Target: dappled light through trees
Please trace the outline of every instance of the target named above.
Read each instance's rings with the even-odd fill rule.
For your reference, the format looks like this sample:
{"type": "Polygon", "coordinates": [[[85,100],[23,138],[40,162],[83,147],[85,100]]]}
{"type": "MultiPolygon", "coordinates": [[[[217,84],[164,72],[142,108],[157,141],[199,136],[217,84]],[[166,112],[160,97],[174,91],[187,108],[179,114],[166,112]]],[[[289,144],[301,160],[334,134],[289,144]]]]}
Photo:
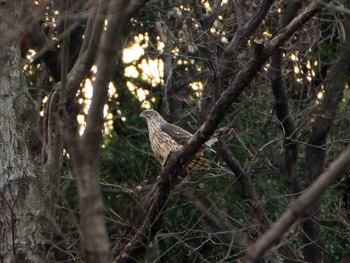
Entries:
{"type": "Polygon", "coordinates": [[[13,0],[0,2],[0,62],[0,262],[282,262],[350,262],[350,1],[195,0],[187,1],[174,0],[26,1],[13,0]],[[207,141],[218,137],[218,141],[211,146],[207,141]],[[152,123],[152,112],[160,121],[152,123]]]}

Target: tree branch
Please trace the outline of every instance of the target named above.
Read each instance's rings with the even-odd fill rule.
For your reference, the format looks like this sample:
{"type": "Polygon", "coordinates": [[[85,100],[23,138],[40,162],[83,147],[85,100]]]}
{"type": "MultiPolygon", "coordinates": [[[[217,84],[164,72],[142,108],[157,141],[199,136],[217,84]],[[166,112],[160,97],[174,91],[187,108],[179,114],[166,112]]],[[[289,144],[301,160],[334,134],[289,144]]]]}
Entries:
{"type": "Polygon", "coordinates": [[[304,215],[306,209],[310,208],[326,189],[329,186],[338,178],[342,175],[350,165],[350,147],[348,147],[328,168],[325,172],[323,172],[315,182],[289,206],[289,208],[273,226],[252,246],[248,250],[245,262],[250,263],[257,262],[262,257],[264,253],[281,239],[283,235],[288,229],[300,216],[304,215]]]}
{"type": "Polygon", "coordinates": [[[219,216],[202,202],[192,191],[188,191],[188,189],[185,189],[184,194],[189,202],[195,206],[197,210],[206,215],[211,230],[221,234],[214,234],[219,240],[223,240],[226,244],[230,244],[230,246],[237,247],[242,249],[247,247],[248,239],[247,235],[242,231],[236,230],[232,225],[227,218],[223,218],[223,216],[219,216]]]}
{"type": "MultiPolygon", "coordinates": [[[[229,150],[226,144],[221,140],[217,144],[218,152],[236,176],[242,187],[243,192],[246,197],[251,205],[252,209],[252,213],[254,214],[255,221],[259,228],[262,232],[266,232],[271,226],[271,224],[267,216],[263,203],[259,199],[259,197],[254,188],[251,179],[247,173],[241,168],[241,166],[229,150]]],[[[299,262],[300,260],[293,249],[287,244],[285,244],[279,247],[279,251],[285,258],[286,262],[299,262]]]]}
{"type": "MultiPolygon", "coordinates": [[[[282,60],[282,50],[280,47],[271,58],[271,85],[275,100],[275,107],[276,115],[279,121],[282,132],[283,130],[284,142],[284,151],[282,163],[280,165],[281,170],[286,180],[290,195],[291,194],[299,193],[302,189],[297,179],[296,169],[298,154],[298,148],[296,140],[296,134],[293,120],[290,114],[289,101],[285,92],[285,86],[282,74],[281,64],[282,60]]],[[[284,13],[281,20],[280,29],[286,26],[294,18],[301,7],[303,1],[297,0],[299,1],[290,1],[288,2],[284,13]]]]}
{"type": "MultiPolygon", "coordinates": [[[[65,112],[61,112],[61,120],[62,132],[68,151],[70,155],[73,168],[73,172],[77,179],[78,194],[79,200],[79,207],[81,215],[82,244],[87,262],[111,262],[111,255],[108,236],[103,215],[103,205],[101,192],[101,188],[99,184],[99,168],[98,157],[102,135],[103,123],[104,123],[103,112],[104,107],[107,101],[108,87],[113,75],[116,56],[120,46],[120,36],[125,25],[137,9],[128,9],[127,13],[125,11],[129,5],[129,0],[113,0],[107,7],[108,1],[103,2],[99,8],[98,15],[87,51],[80,58],[68,76],[68,87],[67,96],[71,98],[75,96],[76,90],[82,79],[89,71],[96,55],[95,49],[98,45],[99,41],[99,36],[103,33],[101,42],[97,52],[98,54],[96,79],[93,85],[93,95],[90,108],[87,116],[85,133],[82,138],[76,135],[74,128],[70,123],[70,110],[67,108],[65,112]],[[104,14],[108,9],[108,24],[107,29],[103,31],[105,18],[104,14]],[[69,124],[64,127],[64,123],[69,124]],[[76,71],[77,75],[73,75],[76,71]]],[[[139,8],[143,5],[134,5],[135,8],[139,8]]]]}
{"type": "Polygon", "coordinates": [[[234,74],[233,70],[235,67],[234,63],[236,60],[238,54],[245,48],[247,44],[249,39],[266,16],[270,8],[274,1],[270,0],[264,0],[250,17],[243,27],[239,27],[237,31],[234,34],[234,36],[224,51],[221,56],[217,61],[218,66],[215,67],[218,69],[214,74],[216,75],[217,81],[211,84],[207,89],[207,94],[215,94],[215,96],[209,96],[201,101],[203,105],[200,116],[200,125],[202,123],[208,114],[210,109],[215,101],[213,98],[217,99],[216,93],[222,94],[223,86],[223,81],[227,81],[229,74],[234,74]]]}
{"type": "MultiPolygon", "coordinates": [[[[172,168],[181,167],[186,163],[189,162],[191,156],[200,149],[201,146],[207,141],[217,128],[219,124],[224,117],[225,113],[233,102],[234,102],[245,89],[265,62],[293,33],[310,19],[318,12],[320,11],[320,6],[313,2],[306,8],[287,26],[270,41],[264,44],[262,43],[256,43],[256,51],[254,56],[247,63],[245,68],[237,74],[233,81],[231,82],[229,87],[221,96],[219,100],[215,103],[205,121],[201,127],[197,131],[194,135],[184,146],[178,153],[177,156],[178,163],[177,164],[169,162],[168,166],[172,168]]],[[[165,166],[164,174],[167,170],[165,166]]]]}
{"type": "MultiPolygon", "coordinates": [[[[84,79],[91,69],[95,61],[100,41],[104,26],[107,11],[110,0],[104,0],[99,4],[95,22],[93,26],[93,30],[91,34],[89,44],[87,47],[87,49],[77,60],[67,77],[67,100],[70,100],[74,98],[82,80],[84,79]]],[[[57,90],[61,88],[61,83],[58,83],[56,88],[57,90]]],[[[86,32],[89,36],[89,27],[87,27],[86,32]]],[[[82,48],[86,47],[85,43],[83,43],[82,48]]]]}
{"type": "MultiPolygon", "coordinates": [[[[324,88],[325,92],[320,113],[317,117],[313,125],[306,150],[306,173],[307,185],[312,184],[322,171],[324,168],[325,150],[323,146],[326,142],[328,134],[333,125],[333,121],[335,117],[338,107],[338,105],[343,97],[344,86],[347,74],[350,68],[350,14],[345,15],[344,28],[345,26],[346,39],[336,61],[332,66],[324,84],[324,88]]],[[[318,222],[318,210],[320,202],[318,200],[308,212],[309,218],[303,222],[302,227],[305,233],[304,238],[305,245],[304,250],[304,257],[307,262],[320,262],[324,257],[320,248],[324,247],[322,239],[320,236],[320,228],[318,222]]],[[[345,5],[348,9],[350,6],[350,0],[347,0],[345,5]]]]}
{"type": "Polygon", "coordinates": [[[58,82],[60,79],[60,62],[58,53],[52,46],[42,27],[39,25],[39,21],[38,17],[42,19],[44,12],[46,6],[42,6],[34,11],[33,3],[25,2],[26,14],[29,14],[26,19],[29,23],[21,37],[21,47],[22,51],[27,49],[32,48],[41,53],[40,57],[41,57],[49,69],[54,79],[58,82]]]}
{"type": "Polygon", "coordinates": [[[272,0],[264,0],[259,6],[253,15],[249,19],[242,28],[239,28],[230,42],[228,46],[227,46],[223,55],[223,60],[231,60],[235,59],[240,51],[246,46],[247,42],[256,29],[260,24],[265,17],[266,17],[267,13],[270,9],[270,8],[274,1],[272,0]]]}
{"type": "Polygon", "coordinates": [[[145,246],[143,241],[145,237],[153,238],[155,233],[159,230],[159,226],[158,221],[166,204],[166,200],[178,177],[182,177],[186,174],[185,170],[186,166],[194,155],[211,136],[213,134],[224,117],[225,113],[233,102],[235,101],[248,85],[265,62],[277,49],[281,45],[299,28],[321,9],[317,4],[312,3],[300,14],[282,31],[274,38],[269,42],[264,45],[261,43],[257,44],[257,51],[254,57],[249,61],[244,69],[236,75],[230,86],[221,96],[219,100],[215,103],[205,121],[188,142],[184,145],[180,151],[169,154],[166,164],[160,174],[160,179],[156,186],[155,191],[154,200],[150,208],[146,207],[145,210],[149,212],[148,216],[131,241],[126,245],[124,249],[116,259],[117,262],[127,262],[145,246]]]}

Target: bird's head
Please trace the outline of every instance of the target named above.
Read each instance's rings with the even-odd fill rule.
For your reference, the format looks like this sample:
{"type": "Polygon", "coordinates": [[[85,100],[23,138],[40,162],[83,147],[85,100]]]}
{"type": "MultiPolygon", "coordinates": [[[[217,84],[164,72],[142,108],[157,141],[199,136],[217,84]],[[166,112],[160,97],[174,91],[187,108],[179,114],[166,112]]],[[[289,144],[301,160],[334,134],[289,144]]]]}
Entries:
{"type": "Polygon", "coordinates": [[[144,110],[139,116],[143,118],[147,121],[152,120],[160,121],[164,121],[164,119],[162,117],[157,111],[153,110],[144,110]]]}

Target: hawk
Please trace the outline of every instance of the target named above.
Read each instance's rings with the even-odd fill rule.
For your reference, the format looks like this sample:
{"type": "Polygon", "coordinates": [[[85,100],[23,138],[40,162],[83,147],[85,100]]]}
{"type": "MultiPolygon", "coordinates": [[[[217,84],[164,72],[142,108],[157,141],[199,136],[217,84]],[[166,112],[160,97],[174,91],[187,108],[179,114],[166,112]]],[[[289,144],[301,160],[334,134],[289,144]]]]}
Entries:
{"type": "MultiPolygon", "coordinates": [[[[156,157],[163,167],[170,152],[180,150],[183,146],[193,135],[187,131],[178,126],[168,123],[157,111],[153,110],[144,110],[139,116],[145,118],[146,122],[147,122],[151,147],[156,157]]],[[[210,169],[210,161],[202,156],[202,151],[199,151],[192,160],[189,165],[189,168],[193,170],[205,170],[210,169]]],[[[210,147],[213,143],[217,141],[217,137],[222,135],[226,133],[232,129],[223,128],[216,131],[213,137],[205,143],[206,147],[210,147]]]]}

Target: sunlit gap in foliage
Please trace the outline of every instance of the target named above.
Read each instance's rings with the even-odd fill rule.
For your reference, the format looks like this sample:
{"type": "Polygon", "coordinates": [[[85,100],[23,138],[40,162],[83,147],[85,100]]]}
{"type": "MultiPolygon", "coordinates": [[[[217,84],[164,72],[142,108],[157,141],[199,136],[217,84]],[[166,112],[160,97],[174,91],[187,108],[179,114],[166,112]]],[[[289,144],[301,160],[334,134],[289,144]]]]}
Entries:
{"type": "Polygon", "coordinates": [[[200,97],[201,92],[203,89],[203,84],[200,82],[194,82],[189,84],[194,91],[195,91],[195,95],[198,97],[200,97]]]}
{"type": "MultiPolygon", "coordinates": [[[[300,59],[298,58],[298,54],[290,53],[292,54],[288,57],[294,62],[295,62],[295,66],[294,66],[293,70],[296,75],[301,74],[302,74],[302,78],[298,78],[297,76],[296,80],[298,83],[302,82],[302,81],[305,77],[305,73],[301,72],[300,67],[300,59]]],[[[310,82],[311,82],[316,73],[315,72],[312,68],[312,64],[310,60],[308,60],[306,66],[307,70],[306,79],[310,82]]],[[[316,60],[313,64],[314,67],[317,67],[318,64],[316,60]]]]}
{"type": "MultiPolygon", "coordinates": [[[[226,44],[229,42],[226,36],[225,37],[226,34],[224,30],[224,23],[223,21],[224,19],[222,15],[218,15],[216,20],[214,21],[212,25],[213,25],[210,29],[210,31],[212,34],[221,35],[221,42],[226,44]]],[[[210,2],[206,0],[203,0],[201,1],[203,6],[206,11],[206,12],[208,16],[211,11],[212,13],[212,7],[210,6],[210,2]]],[[[228,0],[222,0],[221,2],[221,6],[223,6],[227,4],[228,2],[228,0]]],[[[197,28],[200,26],[194,21],[193,20],[195,28],[197,28]]],[[[185,9],[186,11],[186,7],[181,9],[185,9]]],[[[188,10],[189,12],[191,11],[189,10],[188,10]]]]}
{"type": "MultiPolygon", "coordinates": [[[[139,74],[138,68],[141,72],[141,78],[149,83],[153,88],[160,84],[164,84],[163,78],[164,74],[164,65],[162,60],[158,59],[142,59],[140,63],[136,64],[137,61],[145,54],[145,50],[148,46],[149,42],[149,38],[147,33],[144,35],[140,34],[134,37],[134,43],[130,47],[123,49],[123,62],[126,64],[132,64],[125,68],[124,75],[129,78],[139,78],[140,72],[139,74]]],[[[130,91],[141,103],[141,107],[147,109],[151,108],[151,102],[155,101],[155,97],[149,98],[149,90],[137,86],[131,80],[127,82],[127,86],[130,91]]],[[[164,49],[164,43],[160,43],[158,46],[158,49],[164,49]]]]}
{"type": "MultiPolygon", "coordinates": [[[[315,70],[318,66],[318,62],[316,59],[313,63],[311,60],[307,60],[305,65],[302,64],[302,60],[299,57],[299,56],[298,52],[293,53],[293,51],[289,56],[290,60],[294,63],[293,70],[293,71],[295,75],[295,80],[297,83],[301,83],[305,82],[305,80],[310,83],[312,82],[316,74],[315,70]]],[[[315,103],[318,104],[322,101],[324,94],[324,90],[322,85],[321,87],[321,91],[318,92],[316,98],[315,103]]],[[[312,52],[311,48],[308,52],[312,52]]]]}
{"type": "MultiPolygon", "coordinates": [[[[134,43],[129,47],[123,50],[123,62],[126,64],[130,64],[125,68],[124,75],[127,77],[132,79],[126,83],[129,90],[141,103],[141,107],[147,109],[151,108],[151,103],[155,103],[156,97],[149,97],[149,90],[137,86],[132,80],[140,77],[141,73],[141,79],[148,82],[153,88],[160,84],[164,85],[164,65],[162,60],[158,59],[148,59],[144,58],[139,62],[140,58],[145,54],[145,50],[149,44],[149,38],[147,33],[144,35],[140,34],[133,39],[134,43]]],[[[86,116],[88,113],[90,107],[93,94],[93,82],[97,71],[97,67],[93,65],[92,69],[93,77],[86,79],[82,86],[80,97],[78,101],[82,105],[83,109],[82,113],[77,116],[77,120],[80,126],[79,130],[79,134],[83,136],[86,125],[86,116]]],[[[109,112],[109,108],[107,103],[104,108],[104,116],[105,120],[104,131],[106,135],[113,129],[113,114],[109,112]]],[[[195,96],[199,97],[204,85],[200,82],[194,82],[189,85],[195,92],[195,96]]],[[[108,94],[109,98],[118,98],[114,84],[111,82],[109,85],[108,94]]],[[[189,66],[195,64],[194,59],[185,60],[178,60],[179,64],[189,64],[189,66]]],[[[158,39],[157,49],[162,52],[165,46],[158,36],[158,39]]],[[[179,50],[177,46],[171,53],[175,56],[179,55],[179,50]]],[[[47,103],[48,97],[46,96],[43,100],[43,104],[47,103]]],[[[35,51],[29,54],[30,58],[35,55],[35,51]]],[[[121,120],[126,122],[126,117],[122,116],[121,120]]],[[[119,109],[117,114],[123,114],[119,109]]],[[[43,116],[43,110],[40,114],[43,116]]],[[[108,26],[106,22],[104,26],[108,26]]]]}
{"type": "MultiPolygon", "coordinates": [[[[26,55],[26,57],[29,62],[33,62],[34,58],[34,57],[36,54],[35,50],[31,49],[30,48],[27,52],[29,53],[26,55]]],[[[26,70],[28,67],[28,65],[26,64],[23,69],[26,70]]],[[[31,71],[30,73],[32,73],[31,71]]]]}
{"type": "MultiPolygon", "coordinates": [[[[90,79],[86,79],[82,89],[83,98],[82,96],[79,100],[79,104],[83,105],[83,113],[78,115],[77,118],[79,125],[80,125],[79,130],[79,135],[83,135],[86,125],[86,120],[85,118],[88,113],[90,107],[93,94],[93,87],[92,83],[90,79]]],[[[105,104],[103,114],[105,120],[104,125],[104,133],[107,134],[113,129],[113,114],[109,112],[109,108],[107,104],[105,104]]],[[[108,92],[108,97],[111,98],[117,98],[118,96],[116,89],[113,83],[111,82],[109,83],[108,92]]],[[[96,67],[94,66],[93,70],[96,74],[96,67]]],[[[92,77],[92,81],[94,81],[95,77],[92,77]]]]}
{"type": "MultiPolygon", "coordinates": [[[[141,102],[141,107],[147,109],[151,109],[151,103],[156,101],[156,97],[149,97],[149,90],[137,86],[132,79],[138,79],[141,73],[141,79],[148,82],[153,88],[160,84],[164,85],[164,64],[162,60],[158,59],[152,59],[140,58],[145,54],[145,50],[148,46],[149,38],[147,34],[144,35],[140,34],[134,37],[134,41],[131,46],[123,50],[123,62],[130,65],[125,68],[124,75],[131,79],[126,84],[131,93],[141,102]]],[[[195,92],[196,96],[200,96],[203,86],[201,82],[192,82],[190,85],[195,92]]],[[[178,64],[191,65],[195,64],[195,59],[179,59],[178,64]]],[[[164,48],[164,42],[160,41],[160,37],[156,37],[158,41],[157,45],[157,49],[162,52],[164,48]]],[[[173,56],[178,56],[180,51],[178,47],[175,47],[172,51],[173,56]]],[[[184,69],[188,71],[188,68],[184,69]]]]}
{"type": "Polygon", "coordinates": [[[148,46],[149,38],[147,34],[145,36],[141,34],[138,34],[140,35],[134,37],[134,44],[128,48],[125,48],[123,51],[123,62],[127,64],[137,61],[141,56],[145,54],[145,50],[148,46]],[[143,42],[144,42],[144,44],[140,44],[143,42]]]}
{"type": "MultiPolygon", "coordinates": [[[[90,78],[86,79],[82,86],[81,93],[78,94],[79,99],[78,100],[79,104],[82,105],[82,109],[83,109],[82,113],[77,115],[77,120],[79,124],[79,134],[83,136],[86,125],[86,116],[88,113],[93,95],[93,86],[92,82],[95,78],[94,76],[90,78]]],[[[103,115],[105,120],[104,125],[104,133],[107,134],[113,129],[113,114],[109,112],[109,108],[107,104],[105,104],[103,115]]],[[[110,81],[108,91],[108,98],[117,98],[118,96],[114,84],[110,81]]],[[[48,96],[45,96],[42,101],[44,106],[48,100],[48,96]]],[[[92,71],[95,75],[97,71],[96,66],[93,66],[92,71]]],[[[44,116],[44,110],[40,111],[40,116],[44,116]]],[[[122,120],[125,120],[125,118],[122,117],[122,120]]]]}

